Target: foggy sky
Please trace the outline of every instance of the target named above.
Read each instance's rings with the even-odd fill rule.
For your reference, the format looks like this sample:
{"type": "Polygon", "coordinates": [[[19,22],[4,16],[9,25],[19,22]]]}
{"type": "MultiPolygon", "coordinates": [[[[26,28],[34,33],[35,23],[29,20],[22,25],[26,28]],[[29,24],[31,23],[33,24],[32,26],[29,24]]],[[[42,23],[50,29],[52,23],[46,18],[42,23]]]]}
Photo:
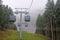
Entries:
{"type": "MultiPolygon", "coordinates": [[[[14,10],[14,8],[29,8],[30,5],[32,0],[3,0],[3,4],[8,5],[14,10]]],[[[35,9],[44,8],[47,1],[48,0],[33,0],[33,3],[31,9],[35,9]]]]}
{"type": "MultiPolygon", "coordinates": [[[[31,2],[32,0],[3,0],[3,4],[6,5],[7,5],[13,9],[14,11],[15,9],[16,8],[29,8],[31,4],[31,2]]],[[[38,10],[44,9],[46,5],[45,5],[47,2],[47,0],[33,0],[33,4],[32,5],[30,9],[34,10],[37,9],[35,10],[39,9],[38,10]]],[[[57,0],[53,0],[55,1],[57,0]]]]}
{"type": "MultiPolygon", "coordinates": [[[[15,9],[16,8],[29,8],[31,4],[31,2],[32,0],[3,0],[3,4],[6,5],[7,5],[13,9],[14,11],[15,9]]],[[[44,9],[46,5],[45,5],[47,2],[47,0],[33,0],[33,4],[32,5],[30,9],[34,9],[32,10],[39,9],[37,10],[41,9],[44,9]]],[[[55,1],[57,0],[53,0],[55,1]]]]}

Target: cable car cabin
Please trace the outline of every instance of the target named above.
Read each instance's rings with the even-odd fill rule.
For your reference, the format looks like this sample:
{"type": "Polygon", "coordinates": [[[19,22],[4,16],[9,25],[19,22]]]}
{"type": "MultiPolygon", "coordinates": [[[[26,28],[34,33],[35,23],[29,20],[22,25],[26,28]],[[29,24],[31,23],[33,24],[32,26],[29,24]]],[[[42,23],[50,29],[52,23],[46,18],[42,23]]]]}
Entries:
{"type": "Polygon", "coordinates": [[[25,27],[28,27],[28,24],[25,24],[25,27]]]}
{"type": "Polygon", "coordinates": [[[16,16],[9,16],[9,22],[15,22],[16,20],[16,16]]]}
{"type": "Polygon", "coordinates": [[[28,27],[28,23],[25,23],[25,27],[28,27]]]}
{"type": "Polygon", "coordinates": [[[31,16],[27,15],[25,17],[25,22],[30,22],[30,17],[31,16]]]}

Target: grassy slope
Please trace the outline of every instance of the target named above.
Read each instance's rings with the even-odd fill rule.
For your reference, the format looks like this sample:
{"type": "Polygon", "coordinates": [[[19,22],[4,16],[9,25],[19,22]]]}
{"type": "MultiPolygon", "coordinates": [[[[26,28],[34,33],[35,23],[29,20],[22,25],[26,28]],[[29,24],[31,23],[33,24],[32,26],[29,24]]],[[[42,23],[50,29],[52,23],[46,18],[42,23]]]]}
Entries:
{"type": "MultiPolygon", "coordinates": [[[[16,31],[9,30],[9,31],[2,32],[2,34],[0,31],[1,36],[0,34],[0,40],[19,40],[19,35],[17,34],[20,34],[16,31]]],[[[22,38],[23,36],[22,40],[47,40],[46,37],[45,37],[41,35],[34,34],[23,32],[22,36],[23,34],[22,38]]]]}

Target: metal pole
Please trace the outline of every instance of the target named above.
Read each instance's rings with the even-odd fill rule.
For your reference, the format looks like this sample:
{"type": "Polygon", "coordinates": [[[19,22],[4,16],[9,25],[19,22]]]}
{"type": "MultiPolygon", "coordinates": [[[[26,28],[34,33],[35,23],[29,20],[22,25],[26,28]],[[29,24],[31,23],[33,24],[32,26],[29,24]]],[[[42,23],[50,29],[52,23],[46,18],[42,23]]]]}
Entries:
{"type": "MultiPolygon", "coordinates": [[[[20,39],[22,39],[22,13],[20,13],[20,39]]],[[[21,10],[22,10],[22,9],[21,8],[21,10]]]]}
{"type": "Polygon", "coordinates": [[[21,11],[16,12],[19,13],[20,13],[20,28],[19,26],[20,34],[20,40],[22,39],[22,13],[25,13],[23,14],[27,13],[24,11],[22,12],[22,9],[29,9],[27,8],[14,8],[17,9],[21,9],[21,11]]]}

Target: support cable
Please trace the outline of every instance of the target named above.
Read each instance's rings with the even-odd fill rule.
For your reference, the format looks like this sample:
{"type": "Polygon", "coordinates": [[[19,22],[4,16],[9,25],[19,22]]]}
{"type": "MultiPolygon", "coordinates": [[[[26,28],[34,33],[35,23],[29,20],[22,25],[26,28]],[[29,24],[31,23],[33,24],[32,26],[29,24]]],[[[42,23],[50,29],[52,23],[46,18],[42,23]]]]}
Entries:
{"type": "Polygon", "coordinates": [[[33,0],[31,2],[30,8],[29,6],[28,11],[29,13],[31,6],[32,8],[33,0]]]}

